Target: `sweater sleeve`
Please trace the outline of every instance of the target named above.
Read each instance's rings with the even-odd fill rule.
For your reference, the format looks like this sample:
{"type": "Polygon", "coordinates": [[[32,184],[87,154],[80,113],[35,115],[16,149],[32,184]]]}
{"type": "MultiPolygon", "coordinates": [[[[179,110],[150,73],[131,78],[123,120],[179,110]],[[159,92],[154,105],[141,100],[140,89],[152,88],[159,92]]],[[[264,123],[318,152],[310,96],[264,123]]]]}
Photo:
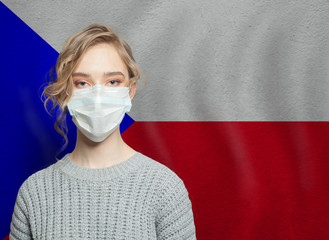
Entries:
{"type": "Polygon", "coordinates": [[[157,240],[168,240],[170,239],[175,240],[192,240],[196,239],[195,227],[193,214],[191,201],[188,196],[188,192],[182,180],[179,179],[178,183],[167,187],[159,200],[158,205],[158,213],[156,219],[156,224],[157,240]]]}
{"type": "Polygon", "coordinates": [[[24,187],[27,185],[23,183],[18,192],[14,209],[11,222],[10,229],[9,239],[12,240],[17,240],[15,239],[23,240],[32,239],[32,236],[29,223],[28,212],[26,202],[24,198],[24,194],[25,190],[24,187]]]}

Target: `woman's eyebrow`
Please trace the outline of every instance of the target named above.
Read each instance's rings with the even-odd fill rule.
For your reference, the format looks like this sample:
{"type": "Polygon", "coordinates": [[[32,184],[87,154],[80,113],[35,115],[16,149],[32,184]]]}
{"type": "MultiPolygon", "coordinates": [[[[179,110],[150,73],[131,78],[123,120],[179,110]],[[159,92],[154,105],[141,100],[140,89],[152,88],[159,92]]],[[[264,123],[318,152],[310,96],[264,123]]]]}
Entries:
{"type": "Polygon", "coordinates": [[[72,73],[72,77],[77,77],[75,76],[80,77],[90,78],[91,77],[90,74],[85,73],[81,72],[74,72],[76,73],[72,73]]]}
{"type": "Polygon", "coordinates": [[[122,75],[124,78],[125,76],[122,72],[116,71],[118,72],[106,72],[105,71],[104,76],[109,77],[118,75],[122,75]]]}
{"type": "MultiPolygon", "coordinates": [[[[102,74],[106,77],[110,77],[113,76],[120,75],[124,77],[126,76],[121,72],[119,71],[116,72],[104,72],[104,74],[102,74]]],[[[74,72],[73,74],[72,72],[72,77],[80,77],[91,78],[91,75],[86,73],[80,72],[74,72]]]]}

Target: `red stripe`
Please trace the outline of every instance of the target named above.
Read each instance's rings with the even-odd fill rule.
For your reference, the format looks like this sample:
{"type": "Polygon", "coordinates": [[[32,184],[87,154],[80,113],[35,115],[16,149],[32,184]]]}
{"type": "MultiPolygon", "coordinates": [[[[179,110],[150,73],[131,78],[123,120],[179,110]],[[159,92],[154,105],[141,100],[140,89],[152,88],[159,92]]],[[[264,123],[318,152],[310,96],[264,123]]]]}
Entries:
{"type": "Polygon", "coordinates": [[[183,180],[189,192],[192,203],[198,239],[329,239],[329,233],[329,122],[135,122],[130,128],[123,133],[124,140],[135,149],[164,164],[177,173],[183,180]]]}

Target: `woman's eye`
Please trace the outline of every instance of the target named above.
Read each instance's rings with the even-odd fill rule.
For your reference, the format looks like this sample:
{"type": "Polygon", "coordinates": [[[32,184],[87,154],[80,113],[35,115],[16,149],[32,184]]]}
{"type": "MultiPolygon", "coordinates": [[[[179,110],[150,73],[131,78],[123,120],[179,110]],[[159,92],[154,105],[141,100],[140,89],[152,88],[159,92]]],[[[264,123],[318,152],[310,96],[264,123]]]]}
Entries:
{"type": "Polygon", "coordinates": [[[78,81],[73,84],[78,88],[83,88],[88,87],[88,83],[86,82],[80,81],[78,81]]]}
{"type": "Polygon", "coordinates": [[[121,82],[117,80],[112,80],[108,82],[108,85],[113,86],[115,86],[119,84],[121,82]]]}

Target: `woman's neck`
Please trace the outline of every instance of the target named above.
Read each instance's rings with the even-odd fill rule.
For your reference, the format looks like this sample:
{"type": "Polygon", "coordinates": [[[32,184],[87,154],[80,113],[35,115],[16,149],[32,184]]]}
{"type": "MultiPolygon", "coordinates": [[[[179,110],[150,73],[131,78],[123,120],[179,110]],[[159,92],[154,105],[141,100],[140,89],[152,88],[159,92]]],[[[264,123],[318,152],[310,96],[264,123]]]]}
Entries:
{"type": "Polygon", "coordinates": [[[137,152],[131,148],[125,143],[121,137],[120,132],[118,127],[112,134],[103,141],[98,143],[90,140],[85,136],[78,130],[77,135],[77,139],[76,146],[73,152],[69,155],[73,162],[81,166],[88,168],[103,168],[112,166],[126,160],[137,152]]]}

